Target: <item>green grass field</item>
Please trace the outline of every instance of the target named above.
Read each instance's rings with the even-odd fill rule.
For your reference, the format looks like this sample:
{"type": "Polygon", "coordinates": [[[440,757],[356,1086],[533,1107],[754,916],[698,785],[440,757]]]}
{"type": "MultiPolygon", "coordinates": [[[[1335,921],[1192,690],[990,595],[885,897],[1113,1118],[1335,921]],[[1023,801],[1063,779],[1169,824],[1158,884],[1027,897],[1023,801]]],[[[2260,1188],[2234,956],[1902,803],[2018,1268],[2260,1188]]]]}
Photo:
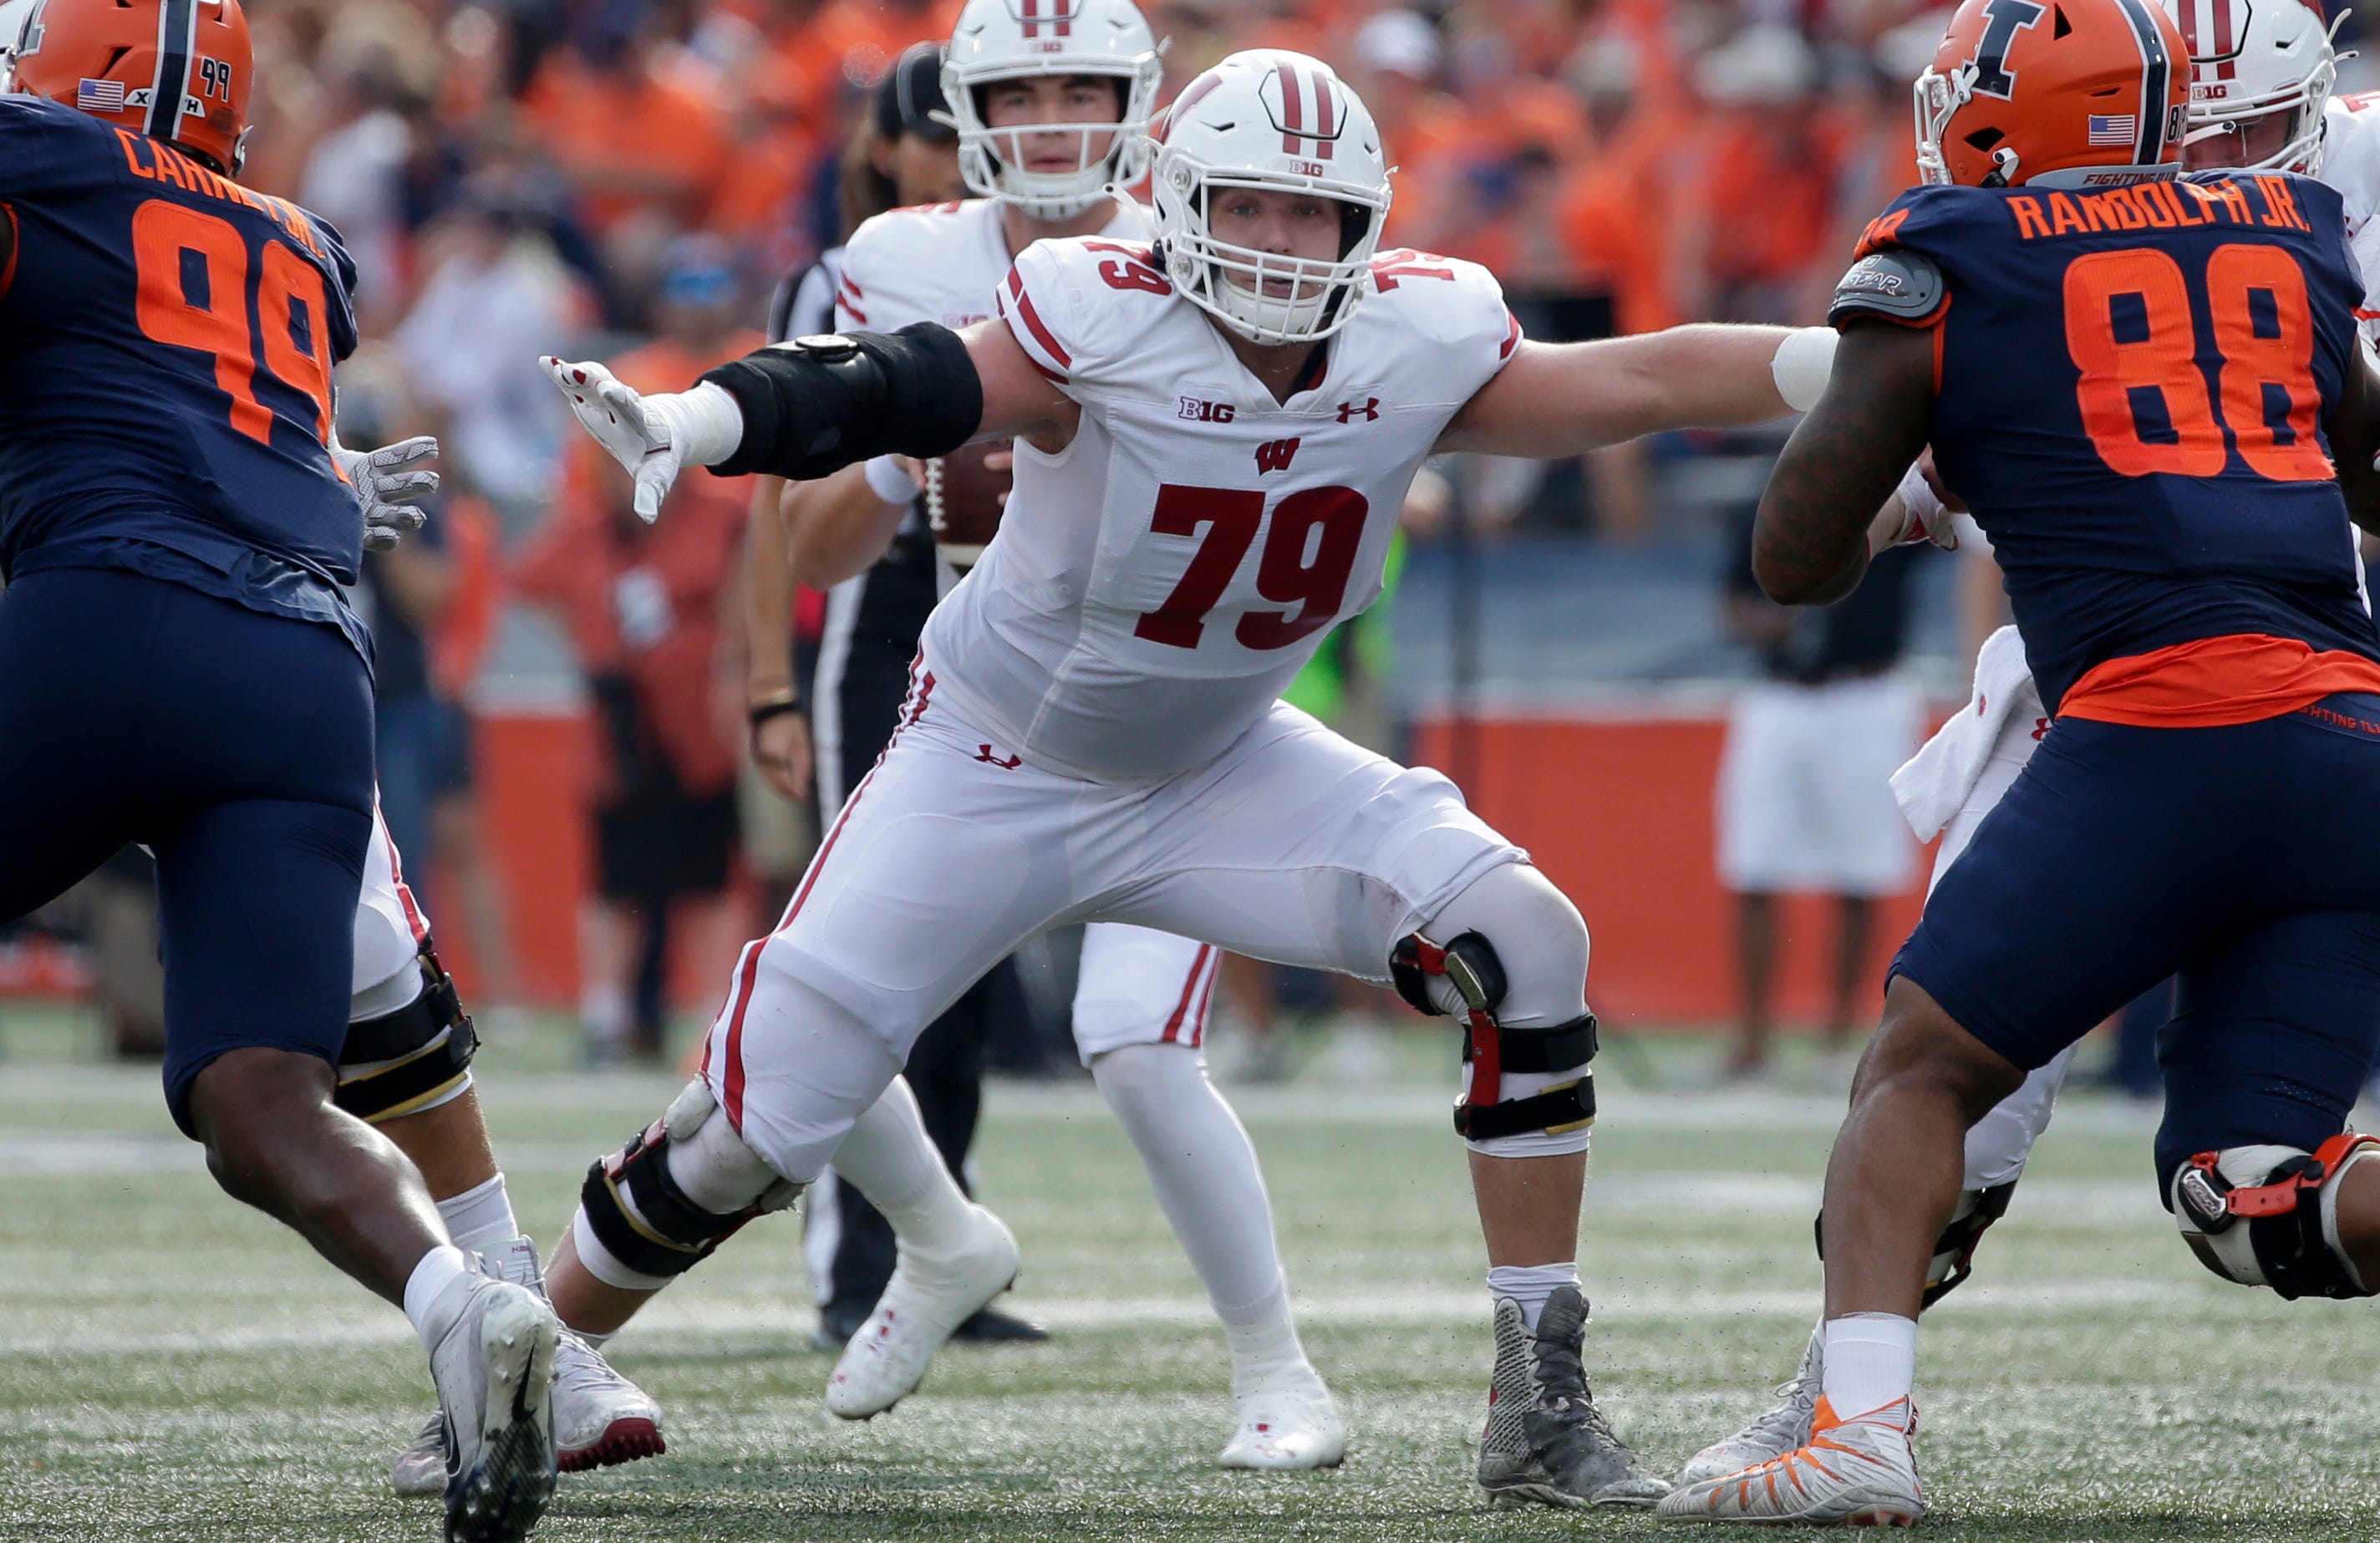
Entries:
{"type": "MultiPolygon", "coordinates": [[[[1649,1516],[1488,1511],[1470,1479],[1488,1361],[1480,1252],[1441,1087],[1416,1075],[1405,1086],[1346,1092],[1321,1079],[1236,1097],[1264,1158],[1309,1351],[1341,1396],[1353,1433],[1347,1465],[1318,1476],[1227,1476],[1210,1465],[1232,1419],[1222,1343],[1129,1148],[1087,1087],[996,1087],[978,1150],[984,1196],[1016,1229],[1027,1260],[1014,1302],[1052,1326],[1049,1347],[947,1353],[917,1397],[873,1424],[845,1427],[824,1413],[794,1224],[774,1220],[750,1229],[615,1343],[616,1361],[665,1403],[671,1452],[664,1459],[564,1482],[541,1539],[1510,1539],[1665,1533],[1649,1516]]],[[[423,1360],[402,1318],[321,1265],[292,1235],[221,1197],[164,1116],[152,1072],[77,1063],[67,1030],[17,1011],[0,1035],[0,1539],[407,1540],[437,1537],[437,1511],[387,1498],[386,1463],[429,1405],[423,1360]]],[[[2077,1095],[2054,1127],[1974,1282],[1929,1318],[1919,1364],[1931,1530],[1946,1539],[2380,1538],[2373,1307],[2283,1302],[2208,1277],[2185,1253],[2147,1182],[2149,1115],[2077,1095]]],[[[1793,1361],[1819,1302],[1808,1227],[1836,1099],[1641,1091],[1607,1074],[1581,1262],[1597,1312],[1588,1359],[1603,1403],[1643,1454],[1664,1470],[1756,1410],[1793,1361]]],[[[564,1222],[586,1161],[658,1112],[673,1084],[658,1076],[565,1074],[558,1035],[483,1055],[481,1082],[524,1224],[544,1241],[564,1222]]]]}

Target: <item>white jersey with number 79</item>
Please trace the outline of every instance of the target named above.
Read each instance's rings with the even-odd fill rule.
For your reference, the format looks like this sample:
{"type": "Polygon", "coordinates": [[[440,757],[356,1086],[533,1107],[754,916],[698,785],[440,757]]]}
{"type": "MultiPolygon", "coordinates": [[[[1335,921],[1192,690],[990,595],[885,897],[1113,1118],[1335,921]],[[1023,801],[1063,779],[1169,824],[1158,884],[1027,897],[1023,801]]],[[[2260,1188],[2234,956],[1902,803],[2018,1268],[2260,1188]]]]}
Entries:
{"type": "Polygon", "coordinates": [[[1245,370],[1207,313],[1176,296],[1143,244],[1091,238],[1039,242],[1023,252],[999,294],[1001,314],[1025,351],[1082,408],[1079,431],[1062,454],[1046,456],[1017,441],[1014,488],[997,541],[927,625],[923,651],[943,698],[966,721],[1035,765],[1091,779],[1169,777],[1208,760],[1262,718],[1333,626],[1376,600],[1399,512],[1411,480],[1452,417],[1510,358],[1522,335],[1492,275],[1472,263],[1402,250],[1376,258],[1369,290],[1345,327],[1327,340],[1284,404],[1245,370]]]}

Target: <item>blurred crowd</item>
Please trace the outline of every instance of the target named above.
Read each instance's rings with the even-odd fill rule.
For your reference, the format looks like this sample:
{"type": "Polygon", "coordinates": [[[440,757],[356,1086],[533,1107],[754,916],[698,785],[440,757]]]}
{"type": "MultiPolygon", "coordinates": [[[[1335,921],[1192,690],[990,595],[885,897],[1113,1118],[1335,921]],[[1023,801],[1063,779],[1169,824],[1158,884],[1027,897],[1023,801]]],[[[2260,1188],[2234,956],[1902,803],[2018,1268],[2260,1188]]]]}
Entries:
{"type": "MultiPolygon", "coordinates": [[[[635,521],[621,480],[593,463],[536,360],[545,352],[622,358],[662,386],[753,346],[773,287],[842,237],[868,176],[869,94],[906,45],[949,35],[960,0],[248,0],[260,66],[246,182],[295,199],[338,225],[358,264],[362,350],[341,375],[341,431],[351,444],[439,433],[449,495],[426,536],[370,564],[362,598],[381,641],[382,799],[399,846],[450,893],[431,899],[465,942],[485,998],[545,994],[507,967],[504,903],[471,792],[474,683],[564,677],[590,725],[595,893],[580,921],[581,1014],[610,1042],[656,1042],[673,916],[706,954],[741,936],[747,919],[721,907],[735,843],[764,890],[799,870],[801,833],[742,768],[741,488],[689,478],[658,527],[635,521]]],[[[1815,322],[1862,224],[1913,178],[1908,84],[1930,58],[1949,14],[1941,0],[1142,0],[1167,47],[1161,103],[1200,69],[1240,47],[1287,46],[1330,60],[1373,108],[1397,171],[1386,243],[1475,259],[1495,269],[1532,335],[1556,341],[1657,328],[1687,319],[1815,322]]],[[[1659,523],[1653,453],[1639,444],[1604,452],[1550,478],[1532,462],[1449,468],[1452,501],[1477,529],[1560,504],[1554,522],[1629,536],[1659,523]]]]}

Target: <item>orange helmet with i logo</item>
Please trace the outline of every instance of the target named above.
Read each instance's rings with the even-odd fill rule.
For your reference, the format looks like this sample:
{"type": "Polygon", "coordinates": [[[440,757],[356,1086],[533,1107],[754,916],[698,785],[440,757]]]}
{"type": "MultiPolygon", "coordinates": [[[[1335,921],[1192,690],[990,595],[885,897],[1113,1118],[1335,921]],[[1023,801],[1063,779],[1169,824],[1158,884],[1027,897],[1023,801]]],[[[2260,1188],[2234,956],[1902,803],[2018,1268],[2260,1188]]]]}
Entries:
{"type": "Polygon", "coordinates": [[[2177,26],[2157,0],[1964,0],[1914,93],[1919,169],[1926,183],[1970,186],[2107,187],[2174,176],[2180,168],[2190,91],[2190,61],[2177,26]]]}

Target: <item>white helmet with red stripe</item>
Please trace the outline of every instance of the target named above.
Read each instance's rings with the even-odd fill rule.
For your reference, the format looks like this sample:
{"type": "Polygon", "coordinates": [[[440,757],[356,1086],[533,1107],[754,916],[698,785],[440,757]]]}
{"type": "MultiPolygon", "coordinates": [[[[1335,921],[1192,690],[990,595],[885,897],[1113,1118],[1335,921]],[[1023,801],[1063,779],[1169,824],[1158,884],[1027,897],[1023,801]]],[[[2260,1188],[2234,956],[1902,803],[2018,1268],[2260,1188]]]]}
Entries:
{"type": "Polygon", "coordinates": [[[2319,169],[2323,156],[2324,108],[2335,80],[2336,62],[2330,38],[2338,23],[2325,24],[2318,11],[2299,0],[2165,0],[2184,38],[2191,59],[2190,140],[2236,133],[2275,113],[2292,113],[2287,142],[2271,153],[2238,170],[2290,170],[2311,176],[2319,169]]]}
{"type": "Polygon", "coordinates": [[[978,195],[1006,199],[1038,219],[1067,219],[1092,206],[1111,185],[1135,181],[1145,166],[1143,147],[1161,74],[1159,44],[1133,0],[967,0],[953,30],[942,72],[942,88],[960,142],[960,165],[967,187],[978,195]],[[986,121],[984,91],[995,82],[1038,76],[1113,78],[1119,88],[1118,115],[1105,121],[992,128],[986,121]],[[1026,168],[1022,136],[1074,133],[1076,163],[1069,171],[1036,173],[1026,168]]]}
{"type": "Polygon", "coordinates": [[[1368,269],[1390,201],[1390,173],[1376,124],[1361,100],[1319,59],[1283,50],[1251,50],[1230,55],[1186,85],[1160,126],[1151,193],[1155,224],[1169,276],[1184,296],[1246,337],[1267,344],[1317,341],[1343,326],[1365,293],[1368,269]],[[1220,241],[1208,218],[1212,189],[1245,188],[1309,193],[1338,201],[1342,208],[1342,239],[1335,261],[1303,260],[1220,241]]]}

